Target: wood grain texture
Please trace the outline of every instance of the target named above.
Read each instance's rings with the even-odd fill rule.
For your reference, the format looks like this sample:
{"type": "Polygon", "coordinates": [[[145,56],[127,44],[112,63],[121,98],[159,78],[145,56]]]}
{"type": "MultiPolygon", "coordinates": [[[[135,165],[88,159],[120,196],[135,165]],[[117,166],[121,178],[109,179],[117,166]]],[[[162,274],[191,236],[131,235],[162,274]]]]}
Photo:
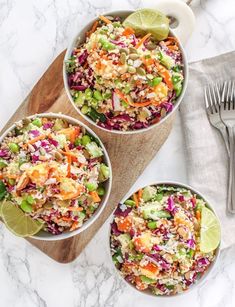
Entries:
{"type": "Polygon", "coordinates": [[[21,119],[26,116],[37,113],[50,112],[60,112],[79,119],[86,124],[98,134],[106,147],[110,157],[113,171],[113,185],[110,198],[105,208],[99,218],[86,230],[82,233],[72,238],[59,241],[40,241],[32,239],[26,239],[32,244],[50,257],[59,262],[66,263],[73,261],[77,257],[103,224],[113,210],[116,205],[128,191],[160,148],[168,136],[172,128],[173,116],[171,116],[163,123],[159,126],[143,133],[131,135],[118,135],[103,131],[89,124],[83,119],[78,114],[69,101],[63,86],[62,70],[63,60],[65,52],[62,52],[55,60],[41,78],[35,86],[32,91],[5,126],[3,131],[16,121],[21,119]]]}

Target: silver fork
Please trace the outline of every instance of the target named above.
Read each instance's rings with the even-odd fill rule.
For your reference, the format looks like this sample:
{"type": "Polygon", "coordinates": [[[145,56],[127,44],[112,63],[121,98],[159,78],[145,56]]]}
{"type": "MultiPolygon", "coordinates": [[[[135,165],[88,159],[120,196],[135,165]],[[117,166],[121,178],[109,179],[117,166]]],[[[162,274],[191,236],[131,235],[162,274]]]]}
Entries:
{"type": "Polygon", "coordinates": [[[228,130],[230,150],[229,169],[229,177],[228,196],[228,200],[227,207],[229,212],[231,213],[235,213],[235,189],[234,166],[234,146],[235,124],[235,100],[234,93],[235,85],[233,81],[225,81],[223,86],[221,102],[220,113],[222,119],[228,130]]]}
{"type": "Polygon", "coordinates": [[[228,155],[229,155],[229,149],[228,132],[226,127],[221,118],[220,114],[220,110],[221,98],[220,89],[218,84],[214,84],[212,85],[208,85],[205,89],[205,93],[204,91],[205,96],[206,110],[208,118],[212,126],[213,126],[219,130],[224,140],[226,147],[228,155]]]}

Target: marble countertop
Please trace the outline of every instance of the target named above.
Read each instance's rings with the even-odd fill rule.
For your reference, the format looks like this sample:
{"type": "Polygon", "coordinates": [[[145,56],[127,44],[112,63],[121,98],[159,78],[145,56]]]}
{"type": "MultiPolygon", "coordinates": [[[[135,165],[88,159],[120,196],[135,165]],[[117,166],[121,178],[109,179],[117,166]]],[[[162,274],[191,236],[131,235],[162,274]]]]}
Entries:
{"type": "MultiPolygon", "coordinates": [[[[109,257],[106,242],[108,221],[100,230],[83,252],[73,263],[64,265],[59,264],[50,259],[22,239],[15,237],[8,232],[1,223],[0,228],[0,306],[7,307],[103,307],[122,307],[163,306],[198,307],[230,307],[235,306],[235,246],[223,251],[216,268],[206,283],[185,295],[169,299],[155,299],[142,294],[126,286],[117,276],[113,270],[109,257]]],[[[1,128],[53,60],[66,46],[75,34],[80,25],[99,13],[116,9],[135,9],[143,5],[144,1],[136,0],[39,0],[24,1],[8,0],[0,0],[0,100],[1,104],[0,121],[1,128]]],[[[197,19],[196,28],[186,47],[189,60],[193,61],[223,53],[235,49],[235,4],[234,0],[193,0],[191,5],[197,19]]],[[[138,180],[133,188],[157,180],[175,180],[187,183],[187,169],[180,118],[178,113],[176,122],[169,138],[142,175],[138,180]]]]}

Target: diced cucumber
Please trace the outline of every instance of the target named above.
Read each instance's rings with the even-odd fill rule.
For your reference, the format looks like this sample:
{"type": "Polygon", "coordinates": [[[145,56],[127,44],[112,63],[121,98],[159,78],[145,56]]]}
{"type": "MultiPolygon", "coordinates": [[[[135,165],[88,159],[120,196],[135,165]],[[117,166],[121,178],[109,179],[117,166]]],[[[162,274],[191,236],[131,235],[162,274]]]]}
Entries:
{"type": "Polygon", "coordinates": [[[75,102],[77,106],[82,107],[85,101],[85,93],[84,93],[80,91],[75,99],[75,102]]]}
{"type": "Polygon", "coordinates": [[[120,234],[117,238],[117,239],[121,244],[121,245],[124,249],[128,246],[131,241],[131,238],[129,234],[125,233],[126,234],[120,234]]]}
{"type": "Polygon", "coordinates": [[[128,206],[131,206],[132,207],[136,205],[135,201],[131,200],[133,199],[129,199],[125,201],[124,204],[128,206]]]}
{"type": "Polygon", "coordinates": [[[58,118],[55,120],[55,123],[53,127],[54,130],[57,131],[64,129],[68,127],[68,124],[65,120],[58,118]]]}
{"type": "Polygon", "coordinates": [[[171,216],[171,215],[168,211],[162,210],[157,210],[155,206],[155,209],[154,206],[145,206],[147,207],[143,209],[143,215],[144,219],[148,219],[157,220],[160,218],[170,218],[171,216]]]}
{"type": "Polygon", "coordinates": [[[141,281],[147,284],[155,283],[157,281],[155,280],[154,280],[143,275],[140,276],[141,281]]]}
{"type": "Polygon", "coordinates": [[[143,189],[143,193],[142,197],[145,202],[149,201],[149,200],[153,199],[153,198],[156,193],[156,188],[152,186],[148,186],[143,189]]]}
{"type": "Polygon", "coordinates": [[[97,147],[99,146],[94,142],[89,142],[91,143],[87,143],[86,146],[85,146],[89,154],[94,158],[103,156],[103,152],[101,147],[97,147]]]}
{"type": "Polygon", "coordinates": [[[154,197],[155,200],[159,202],[163,199],[163,193],[157,193],[154,197]]]}
{"type": "Polygon", "coordinates": [[[165,52],[160,51],[159,56],[160,63],[169,69],[171,69],[174,65],[175,67],[175,62],[171,57],[164,53],[165,52]]]}
{"type": "Polygon", "coordinates": [[[87,105],[83,105],[81,109],[82,114],[86,114],[90,112],[91,108],[87,105]]]}
{"type": "Polygon", "coordinates": [[[105,181],[109,178],[110,174],[110,171],[108,166],[106,166],[103,162],[100,166],[100,170],[98,179],[99,179],[100,182],[104,182],[105,181]]]}

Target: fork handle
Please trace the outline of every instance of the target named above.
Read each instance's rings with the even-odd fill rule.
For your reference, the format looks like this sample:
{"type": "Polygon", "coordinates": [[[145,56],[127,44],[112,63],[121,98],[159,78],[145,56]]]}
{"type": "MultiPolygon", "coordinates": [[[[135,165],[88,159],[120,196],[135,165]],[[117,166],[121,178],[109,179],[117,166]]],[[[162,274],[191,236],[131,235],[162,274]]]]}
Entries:
{"type": "Polygon", "coordinates": [[[226,148],[226,150],[229,157],[230,155],[230,149],[229,140],[229,136],[227,128],[224,124],[222,127],[219,127],[220,132],[223,138],[226,148]]]}
{"type": "Polygon", "coordinates": [[[229,167],[229,178],[228,195],[227,210],[231,213],[235,213],[235,187],[234,168],[234,136],[235,132],[234,127],[228,127],[229,141],[230,148],[229,167]]]}

